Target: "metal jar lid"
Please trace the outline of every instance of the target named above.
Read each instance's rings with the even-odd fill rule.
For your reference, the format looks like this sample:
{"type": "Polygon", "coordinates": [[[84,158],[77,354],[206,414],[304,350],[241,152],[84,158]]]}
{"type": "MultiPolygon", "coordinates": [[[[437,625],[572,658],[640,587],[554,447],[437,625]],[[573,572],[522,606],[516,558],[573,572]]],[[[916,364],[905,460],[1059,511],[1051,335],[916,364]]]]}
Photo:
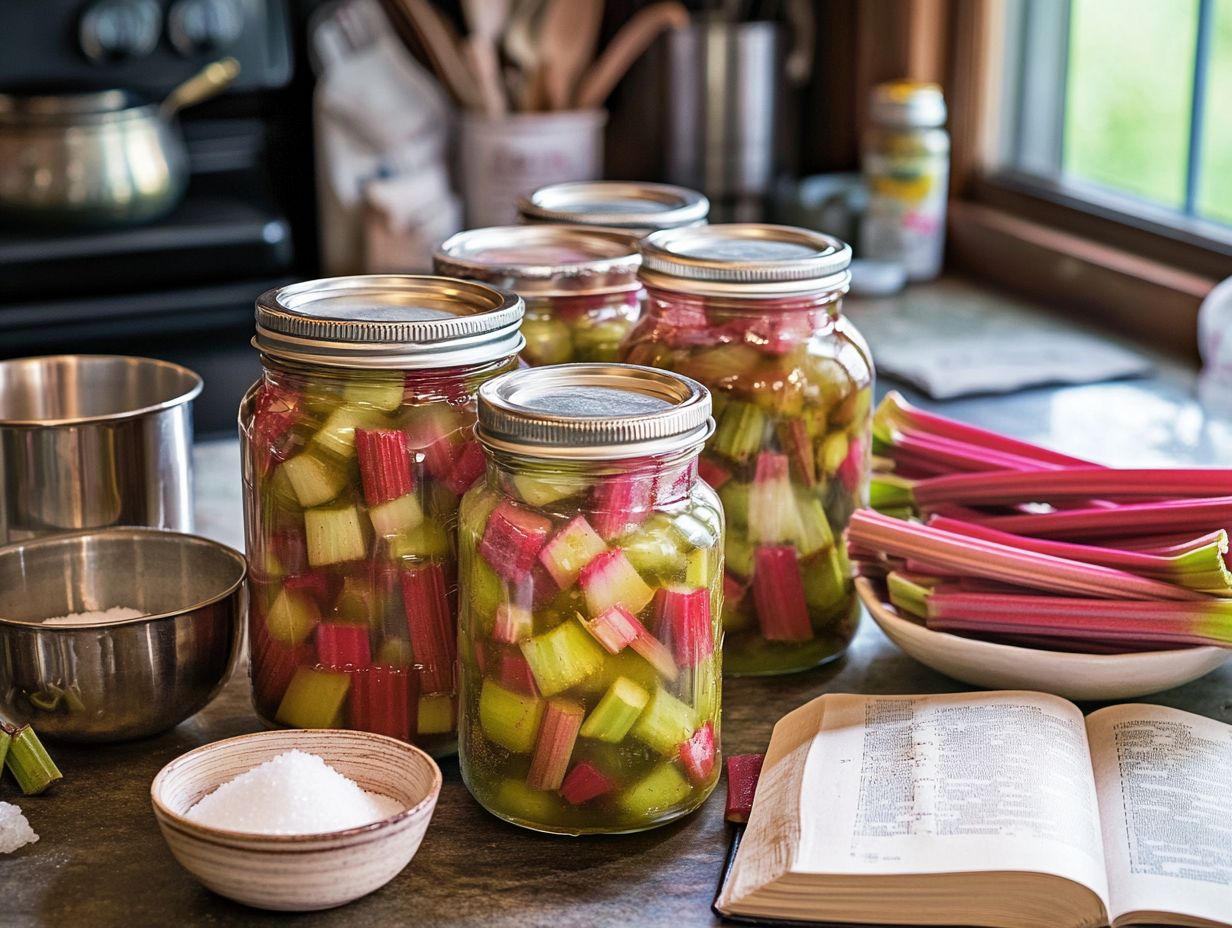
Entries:
{"type": "Polygon", "coordinates": [[[435,255],[434,267],[437,273],[484,281],[500,288],[514,290],[522,296],[574,296],[632,291],[641,287],[636,275],[641,262],[636,237],[623,231],[575,225],[542,224],[480,228],[457,233],[442,243],[435,255]]]}
{"type": "Polygon", "coordinates": [[[438,368],[479,364],[517,355],[526,343],[519,330],[524,308],[520,298],[481,283],[431,276],[395,275],[369,275],[312,280],[269,290],[256,299],[256,348],[279,359],[348,368],[438,368]]]}
{"type": "Polygon", "coordinates": [[[657,369],[633,365],[590,363],[527,368],[503,374],[483,384],[479,390],[477,436],[489,449],[546,458],[596,461],[699,450],[714,430],[709,390],[695,380],[657,369]]]}
{"type": "Polygon", "coordinates": [[[519,215],[524,222],[567,223],[621,229],[641,236],[657,230],[686,227],[705,223],[711,203],[703,194],[684,187],[664,184],[620,181],[576,181],[545,186],[518,200],[519,215]]]}
{"type": "Polygon", "coordinates": [[[769,224],[733,223],[663,231],[651,234],[640,242],[643,261],[640,277],[647,286],[711,296],[774,297],[820,291],[846,291],[850,278],[851,248],[835,237],[799,228],[769,224]]]}

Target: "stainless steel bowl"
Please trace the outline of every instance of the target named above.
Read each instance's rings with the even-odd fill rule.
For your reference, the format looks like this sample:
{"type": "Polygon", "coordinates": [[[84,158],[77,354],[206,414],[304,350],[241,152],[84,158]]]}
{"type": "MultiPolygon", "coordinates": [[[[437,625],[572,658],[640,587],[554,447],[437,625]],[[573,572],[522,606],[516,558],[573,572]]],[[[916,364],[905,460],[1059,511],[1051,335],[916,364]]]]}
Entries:
{"type": "Polygon", "coordinates": [[[233,549],[201,537],[149,528],[114,528],[43,538],[0,548],[0,714],[19,723],[31,722],[41,734],[79,742],[113,741],[147,736],[174,726],[205,706],[226,681],[238,656],[247,603],[245,558],[233,549]],[[116,623],[77,626],[40,624],[45,618],[129,605],[149,615],[116,623]]]}
{"type": "Polygon", "coordinates": [[[117,525],[140,525],[192,531],[192,401],[202,389],[201,377],[186,368],[154,359],[101,355],[64,355],[0,361],[0,544],[61,532],[117,525]]]}

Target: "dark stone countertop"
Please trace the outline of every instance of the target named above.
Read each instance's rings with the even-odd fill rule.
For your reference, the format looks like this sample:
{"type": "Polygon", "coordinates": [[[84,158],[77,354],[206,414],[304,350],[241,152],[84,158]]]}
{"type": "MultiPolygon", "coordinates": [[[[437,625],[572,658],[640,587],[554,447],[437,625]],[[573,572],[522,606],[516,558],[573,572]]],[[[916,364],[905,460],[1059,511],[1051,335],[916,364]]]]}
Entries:
{"type": "MultiPolygon", "coordinates": [[[[8,781],[0,789],[0,799],[19,802],[42,839],[0,861],[0,924],[18,926],[246,925],[277,922],[322,928],[405,924],[526,928],[533,926],[692,926],[713,924],[709,906],[727,844],[721,784],[715,796],[693,817],[653,832],[613,838],[556,838],[526,832],[498,821],[471,800],[460,781],[455,761],[444,762],[445,787],[424,844],[408,868],[384,889],[342,909],[296,917],[250,910],[209,893],[178,867],[164,846],[149,806],[148,785],[161,766],[192,747],[260,728],[250,708],[246,675],[240,671],[211,706],[170,733],[122,745],[87,747],[51,746],[66,776],[47,796],[21,799],[8,781]]],[[[1208,416],[1193,396],[1193,371],[1158,358],[1156,375],[1139,381],[1026,391],[1005,397],[966,399],[939,406],[944,413],[1110,464],[1221,464],[1232,450],[1232,424],[1208,416]]],[[[773,725],[784,713],[823,692],[905,693],[957,691],[965,687],[924,668],[896,650],[866,617],[852,649],[843,660],[814,672],[775,680],[730,680],[724,685],[724,749],[730,753],[763,751],[773,725]]],[[[1020,316],[1029,325],[1065,326],[1064,319],[1022,312],[1020,303],[960,281],[943,281],[894,299],[850,304],[850,313],[875,347],[900,312],[945,314],[958,304],[1020,316]]],[[[198,531],[237,546],[242,544],[236,443],[214,442],[200,445],[197,453],[198,531]]],[[[1199,681],[1146,699],[1232,722],[1232,665],[1199,681]]]]}

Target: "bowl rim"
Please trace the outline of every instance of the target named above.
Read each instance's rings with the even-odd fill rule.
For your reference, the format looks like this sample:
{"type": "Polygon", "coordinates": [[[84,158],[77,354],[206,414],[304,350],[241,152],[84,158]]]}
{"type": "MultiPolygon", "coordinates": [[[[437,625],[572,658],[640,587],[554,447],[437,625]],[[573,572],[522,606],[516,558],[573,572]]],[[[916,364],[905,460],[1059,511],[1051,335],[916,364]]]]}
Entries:
{"type": "Polygon", "coordinates": [[[228,598],[244,585],[250,573],[246,556],[230,546],[204,536],[163,528],[144,526],[108,526],[67,533],[59,533],[10,543],[0,547],[0,559],[33,548],[52,547],[62,543],[96,537],[105,538],[113,534],[146,537],[155,537],[165,540],[175,539],[192,545],[212,548],[224,555],[239,567],[238,577],[221,592],[178,609],[120,620],[78,624],[48,625],[42,622],[13,619],[0,615],[0,626],[49,632],[54,634],[128,627],[180,616],[215,604],[228,598]]]}
{"type": "Polygon", "coordinates": [[[204,381],[201,375],[185,366],[170,361],[142,356],[92,353],[61,353],[16,358],[0,361],[0,365],[21,365],[70,359],[88,361],[135,361],[147,366],[168,369],[185,376],[189,386],[176,396],[129,410],[91,415],[38,419],[0,418],[0,428],[27,428],[31,429],[58,428],[128,420],[186,405],[196,399],[203,390],[204,381]]]}
{"type": "MultiPolygon", "coordinates": [[[[439,765],[427,752],[405,741],[376,733],[353,729],[276,729],[235,736],[208,743],[181,754],[162,767],[151,782],[150,791],[151,803],[157,816],[166,818],[170,824],[194,837],[204,839],[227,839],[293,845],[361,836],[381,830],[418,815],[437,801],[443,784],[443,775],[439,765]],[[394,815],[363,825],[341,830],[300,834],[283,834],[241,831],[203,825],[171,809],[160,797],[160,791],[173,767],[190,761],[217,749],[288,734],[295,735],[307,734],[310,739],[330,737],[354,737],[401,751],[408,751],[419,760],[426,763],[432,772],[432,784],[424,798],[394,815]]],[[[288,748],[302,750],[310,754],[310,749],[288,748]]]]}
{"type": "Polygon", "coordinates": [[[857,593],[879,627],[886,621],[908,624],[914,629],[939,641],[957,641],[972,652],[1017,654],[1063,661],[1071,665],[1080,664],[1085,666],[1109,664],[1148,663],[1181,651],[1197,654],[1228,650],[1213,645],[1111,654],[1057,651],[1049,651],[1023,646],[963,637],[932,629],[903,616],[890,603],[879,596],[874,581],[867,577],[856,577],[855,582],[857,593]]]}

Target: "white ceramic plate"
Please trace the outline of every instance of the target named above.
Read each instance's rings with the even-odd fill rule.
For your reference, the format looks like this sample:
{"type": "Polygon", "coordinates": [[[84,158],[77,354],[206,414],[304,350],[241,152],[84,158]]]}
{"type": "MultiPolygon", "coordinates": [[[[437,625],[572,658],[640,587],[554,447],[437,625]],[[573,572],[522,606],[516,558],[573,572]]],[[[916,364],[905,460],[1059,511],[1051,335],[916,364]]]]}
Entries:
{"type": "Polygon", "coordinates": [[[1208,646],[1117,655],[1101,655],[1048,651],[982,641],[934,631],[898,615],[893,606],[880,600],[876,586],[866,578],[857,578],[856,587],[862,602],[886,636],[910,656],[934,670],[971,685],[993,689],[1026,689],[1052,693],[1072,700],[1116,700],[1144,696],[1188,683],[1221,666],[1232,651],[1208,646]]]}

